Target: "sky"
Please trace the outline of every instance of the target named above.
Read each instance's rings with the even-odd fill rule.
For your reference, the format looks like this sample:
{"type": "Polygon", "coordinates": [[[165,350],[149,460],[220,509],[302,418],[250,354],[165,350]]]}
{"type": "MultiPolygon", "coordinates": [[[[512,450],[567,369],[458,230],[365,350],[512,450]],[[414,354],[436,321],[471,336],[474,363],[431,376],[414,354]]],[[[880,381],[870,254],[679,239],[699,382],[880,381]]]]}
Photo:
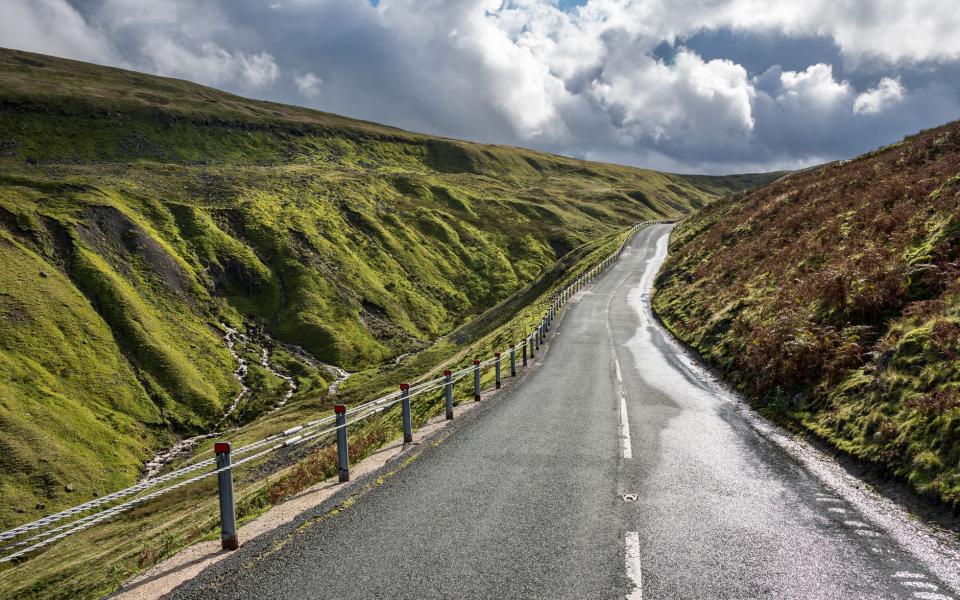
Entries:
{"type": "Polygon", "coordinates": [[[960,117],[960,9],[953,0],[90,0],[3,0],[0,46],[37,52],[191,80],[243,95],[289,103],[444,136],[529,147],[576,157],[682,172],[727,173],[798,168],[840,158],[848,158],[960,117]]]}

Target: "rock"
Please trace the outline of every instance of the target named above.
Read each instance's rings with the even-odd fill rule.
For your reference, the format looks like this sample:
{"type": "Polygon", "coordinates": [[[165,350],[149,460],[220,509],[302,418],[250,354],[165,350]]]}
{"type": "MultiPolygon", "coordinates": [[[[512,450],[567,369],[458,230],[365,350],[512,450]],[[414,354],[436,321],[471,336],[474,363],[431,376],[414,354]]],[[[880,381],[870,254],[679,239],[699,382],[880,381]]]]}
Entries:
{"type": "Polygon", "coordinates": [[[39,271],[39,276],[42,278],[47,278],[48,276],[48,274],[44,271],[40,270],[42,271],[39,271]]]}
{"type": "Polygon", "coordinates": [[[796,394],[792,397],[790,402],[793,408],[798,408],[803,407],[807,403],[809,399],[809,395],[805,392],[801,392],[796,394]]]}
{"type": "Polygon", "coordinates": [[[876,370],[877,374],[881,374],[884,372],[895,355],[895,351],[891,349],[888,349],[881,354],[878,358],[876,362],[876,370]]]}
{"type": "Polygon", "coordinates": [[[67,484],[64,489],[65,489],[66,492],[74,492],[75,490],[75,486],[72,484],[67,484]]]}
{"type": "Polygon", "coordinates": [[[46,507],[45,503],[38,502],[37,504],[36,502],[35,509],[38,510],[42,510],[46,508],[46,507]]]}

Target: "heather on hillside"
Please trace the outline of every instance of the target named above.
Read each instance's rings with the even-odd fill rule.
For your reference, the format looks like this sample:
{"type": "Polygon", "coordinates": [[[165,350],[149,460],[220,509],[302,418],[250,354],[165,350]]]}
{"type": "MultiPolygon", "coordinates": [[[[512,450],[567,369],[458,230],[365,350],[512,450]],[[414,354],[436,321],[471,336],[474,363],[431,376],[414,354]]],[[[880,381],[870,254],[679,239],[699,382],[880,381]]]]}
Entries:
{"type": "Polygon", "coordinates": [[[793,174],[754,193],[733,197],[714,204],[677,228],[671,240],[672,253],[658,279],[654,309],[676,335],[696,349],[769,413],[807,429],[843,450],[910,482],[917,490],[960,505],[960,123],[953,122],[860,157],[793,174]]]}

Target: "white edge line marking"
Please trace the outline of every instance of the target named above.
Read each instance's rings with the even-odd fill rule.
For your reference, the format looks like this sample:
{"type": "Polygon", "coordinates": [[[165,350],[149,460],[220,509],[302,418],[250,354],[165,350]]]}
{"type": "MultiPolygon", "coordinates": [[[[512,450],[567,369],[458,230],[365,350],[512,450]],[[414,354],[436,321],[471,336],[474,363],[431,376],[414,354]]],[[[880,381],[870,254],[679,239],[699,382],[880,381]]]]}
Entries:
{"type": "Polygon", "coordinates": [[[626,532],[625,539],[625,564],[626,574],[634,586],[633,590],[626,596],[626,600],[642,600],[643,596],[642,581],[642,574],[640,554],[639,536],[637,532],[626,532]]]}
{"type": "Polygon", "coordinates": [[[616,358],[615,361],[615,365],[616,375],[617,381],[622,383],[623,380],[620,367],[619,362],[616,358]]]}
{"type": "Polygon", "coordinates": [[[620,401],[620,418],[622,445],[623,458],[628,459],[632,459],[632,446],[631,442],[628,417],[625,397],[621,396],[620,401]]]}

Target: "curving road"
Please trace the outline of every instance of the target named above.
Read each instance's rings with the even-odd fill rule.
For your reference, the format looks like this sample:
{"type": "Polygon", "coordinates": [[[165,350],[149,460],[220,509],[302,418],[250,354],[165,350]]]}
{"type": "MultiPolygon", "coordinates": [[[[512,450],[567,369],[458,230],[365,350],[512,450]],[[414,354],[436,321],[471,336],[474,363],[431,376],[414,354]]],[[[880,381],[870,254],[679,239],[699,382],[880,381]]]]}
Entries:
{"type": "MultiPolygon", "coordinates": [[[[565,307],[539,364],[530,368],[520,385],[512,386],[446,429],[439,440],[413,448],[407,465],[394,469],[336,514],[319,517],[347,497],[342,494],[290,526],[255,541],[175,591],[173,598],[574,598],[579,599],[654,598],[954,598],[953,592],[902,539],[873,524],[877,521],[779,444],[741,407],[692,364],[650,316],[647,295],[666,250],[669,225],[647,227],[636,236],[621,261],[565,307]]],[[[343,494],[364,488],[363,480],[343,494]]]]}

